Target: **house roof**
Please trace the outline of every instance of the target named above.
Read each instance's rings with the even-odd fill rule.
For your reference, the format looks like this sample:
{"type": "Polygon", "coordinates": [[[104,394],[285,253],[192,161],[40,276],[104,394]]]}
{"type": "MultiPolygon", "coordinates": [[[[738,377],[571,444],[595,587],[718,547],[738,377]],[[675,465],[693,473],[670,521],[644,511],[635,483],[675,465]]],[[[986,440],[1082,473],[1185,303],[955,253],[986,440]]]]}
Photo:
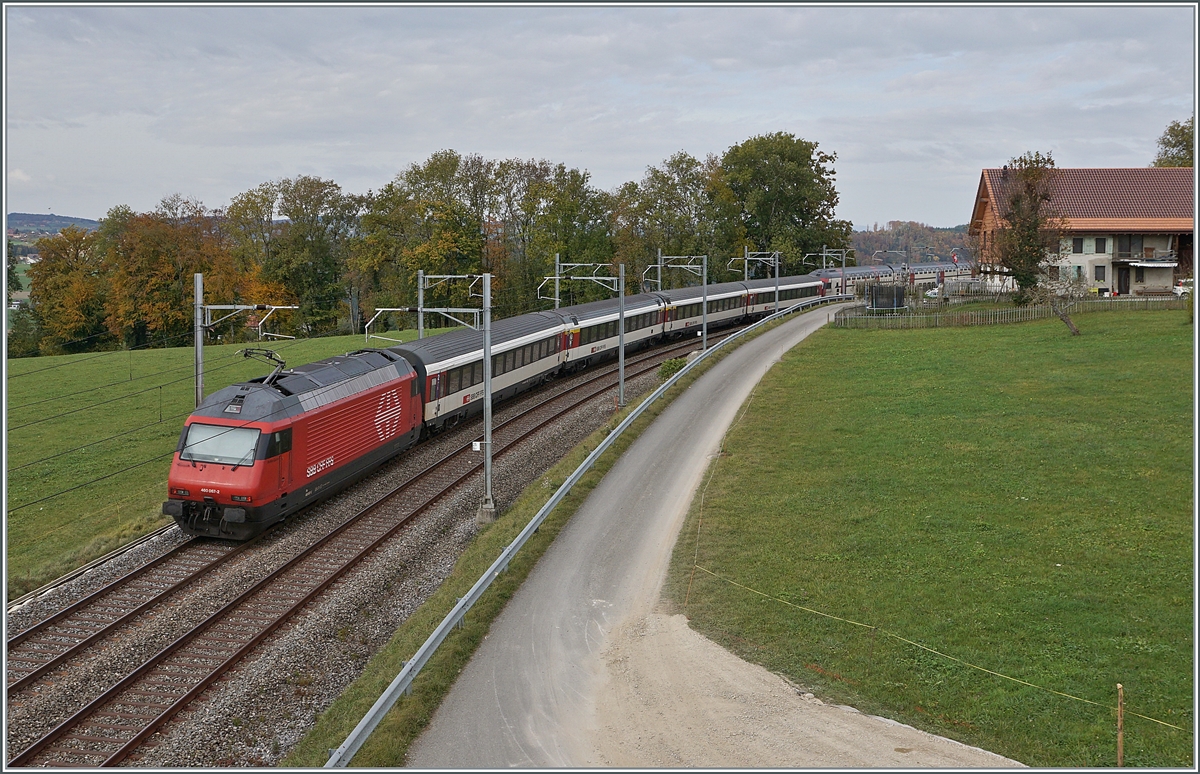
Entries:
{"type": "MultiPolygon", "coordinates": [[[[1068,228],[1073,231],[1106,232],[1148,232],[1171,233],[1188,232],[1194,230],[1194,168],[1146,168],[1063,168],[1057,170],[1053,200],[1068,222],[1068,228]]],[[[1007,184],[1005,169],[989,168],[983,170],[970,225],[971,233],[977,233],[986,209],[990,209],[994,219],[1000,220],[996,203],[1004,197],[1007,184]]]]}

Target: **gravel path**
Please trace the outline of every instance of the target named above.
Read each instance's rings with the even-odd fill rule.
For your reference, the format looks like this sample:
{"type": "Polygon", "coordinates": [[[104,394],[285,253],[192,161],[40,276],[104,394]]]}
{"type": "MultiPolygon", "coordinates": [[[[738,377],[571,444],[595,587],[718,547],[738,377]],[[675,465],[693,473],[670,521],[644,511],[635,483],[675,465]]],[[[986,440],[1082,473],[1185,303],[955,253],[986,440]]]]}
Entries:
{"type": "MultiPolygon", "coordinates": [[[[210,689],[129,766],[272,766],[307,732],[319,714],[356,678],[371,656],[388,641],[396,628],[439,586],[476,533],[475,514],[482,491],[482,476],[476,476],[394,539],[293,620],[277,636],[210,689]]],[[[7,743],[10,754],[25,747],[114,682],[121,674],[174,640],[187,624],[197,622],[382,494],[461,443],[480,425],[477,421],[437,437],[405,453],[375,475],[272,531],[259,546],[207,577],[199,587],[145,615],[134,629],[93,649],[85,661],[66,675],[53,674],[8,705],[7,743]]],[[[545,429],[521,449],[495,461],[492,495],[500,511],[574,446],[607,421],[614,411],[614,388],[575,410],[570,418],[545,429]]],[[[9,612],[9,633],[19,631],[186,539],[177,529],[161,536],[9,612]]],[[[545,391],[510,402],[494,413],[497,424],[519,411],[524,403],[544,400],[545,391]]],[[[652,391],[658,381],[652,373],[627,382],[625,391],[630,398],[652,391]]],[[[587,378],[583,375],[556,380],[548,389],[554,392],[587,378]]]]}

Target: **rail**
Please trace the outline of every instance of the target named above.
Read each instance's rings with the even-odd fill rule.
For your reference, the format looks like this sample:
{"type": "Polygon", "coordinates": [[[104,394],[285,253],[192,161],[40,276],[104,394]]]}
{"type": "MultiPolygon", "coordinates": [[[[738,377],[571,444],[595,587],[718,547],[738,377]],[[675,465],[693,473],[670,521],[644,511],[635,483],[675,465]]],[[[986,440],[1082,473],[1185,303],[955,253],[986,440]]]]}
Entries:
{"type": "Polygon", "coordinates": [[[513,557],[600,457],[641,414],[695,367],[729,342],[793,312],[830,302],[852,300],[852,296],[827,296],[801,302],[771,315],[715,344],[679,371],[639,404],[588,456],[563,483],[517,536],[446,616],[403,668],[346,739],[331,755],[324,767],[346,767],[386,714],[401,696],[410,693],[413,680],[445,639],[498,576],[506,570],[513,557]]]}

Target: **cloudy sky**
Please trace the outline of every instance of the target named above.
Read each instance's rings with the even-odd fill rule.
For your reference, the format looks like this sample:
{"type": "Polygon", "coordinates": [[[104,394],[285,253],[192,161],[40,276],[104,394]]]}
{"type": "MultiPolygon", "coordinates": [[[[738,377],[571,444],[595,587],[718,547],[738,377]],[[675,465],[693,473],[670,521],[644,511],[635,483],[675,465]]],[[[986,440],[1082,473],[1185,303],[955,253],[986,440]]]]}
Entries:
{"type": "Polygon", "coordinates": [[[788,131],[837,154],[838,215],[860,228],[899,219],[947,227],[966,222],[982,167],[997,166],[1027,150],[1051,150],[1060,166],[1146,166],[1167,123],[1194,112],[1196,22],[1192,6],[947,7],[943,6],[595,7],[48,7],[5,6],[6,210],[100,218],[114,204],[147,211],[176,191],[218,208],[238,193],[267,180],[306,174],[334,180],[350,193],[378,189],[405,167],[445,147],[490,158],[543,158],[588,170],[598,188],[613,189],[681,149],[702,158],[758,134],[788,131]]]}

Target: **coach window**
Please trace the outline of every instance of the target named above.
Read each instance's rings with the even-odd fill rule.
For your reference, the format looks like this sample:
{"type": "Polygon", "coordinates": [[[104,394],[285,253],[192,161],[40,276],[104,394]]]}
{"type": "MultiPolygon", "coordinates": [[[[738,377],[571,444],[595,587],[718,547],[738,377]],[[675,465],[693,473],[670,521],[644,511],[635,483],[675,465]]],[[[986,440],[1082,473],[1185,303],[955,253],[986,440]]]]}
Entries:
{"type": "Polygon", "coordinates": [[[503,363],[503,355],[494,355],[492,358],[492,376],[495,377],[501,375],[503,363]]]}
{"type": "Polygon", "coordinates": [[[460,391],[461,387],[460,383],[462,371],[458,368],[449,371],[449,382],[447,392],[447,394],[452,394],[460,391]]]}

